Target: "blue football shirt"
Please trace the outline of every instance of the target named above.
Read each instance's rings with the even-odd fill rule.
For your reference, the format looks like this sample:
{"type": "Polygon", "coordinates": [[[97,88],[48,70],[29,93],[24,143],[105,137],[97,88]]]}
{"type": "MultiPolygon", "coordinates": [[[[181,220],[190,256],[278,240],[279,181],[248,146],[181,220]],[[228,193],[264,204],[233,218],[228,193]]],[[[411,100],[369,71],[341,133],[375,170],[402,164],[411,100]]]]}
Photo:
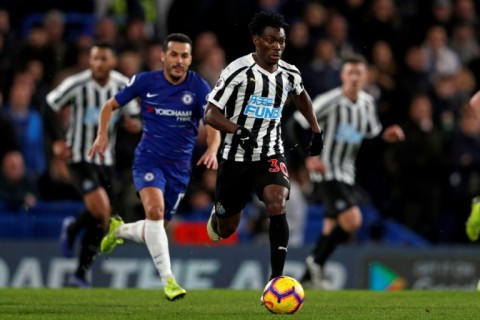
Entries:
{"type": "Polygon", "coordinates": [[[190,162],[198,131],[199,122],[203,117],[210,88],[206,81],[193,71],[188,71],[186,79],[182,83],[174,85],[167,81],[164,76],[163,70],[140,73],[132,78],[127,86],[115,95],[115,99],[121,106],[125,105],[133,99],[138,97],[141,103],[141,113],[144,124],[142,137],[137,149],[137,154],[147,152],[153,155],[179,162],[190,162]]]}

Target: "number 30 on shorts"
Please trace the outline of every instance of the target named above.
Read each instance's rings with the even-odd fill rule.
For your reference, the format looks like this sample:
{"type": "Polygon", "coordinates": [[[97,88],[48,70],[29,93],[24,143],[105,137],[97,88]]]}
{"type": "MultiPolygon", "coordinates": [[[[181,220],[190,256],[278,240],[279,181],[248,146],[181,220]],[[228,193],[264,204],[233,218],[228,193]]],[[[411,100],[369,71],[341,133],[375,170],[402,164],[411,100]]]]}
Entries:
{"type": "Polygon", "coordinates": [[[271,167],[269,168],[269,172],[278,172],[281,170],[284,175],[288,177],[288,171],[285,163],[281,161],[278,161],[278,159],[271,159],[267,161],[270,162],[271,167]]]}

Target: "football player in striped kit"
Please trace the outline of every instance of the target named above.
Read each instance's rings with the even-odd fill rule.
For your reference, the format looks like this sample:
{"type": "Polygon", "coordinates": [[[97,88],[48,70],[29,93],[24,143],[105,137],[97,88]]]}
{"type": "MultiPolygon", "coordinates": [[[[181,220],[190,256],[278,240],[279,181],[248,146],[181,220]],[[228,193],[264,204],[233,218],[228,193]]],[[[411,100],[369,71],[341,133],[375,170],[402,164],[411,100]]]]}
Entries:
{"type": "MultiPolygon", "coordinates": [[[[316,184],[315,192],[325,207],[325,215],[323,221],[323,229],[311,255],[307,257],[306,262],[307,271],[301,280],[307,287],[320,288],[326,287],[323,277],[323,266],[338,244],[347,240],[349,236],[360,228],[362,221],[362,216],[354,193],[355,175],[355,158],[364,138],[373,138],[382,132],[382,126],[378,117],[374,100],[372,96],[362,90],[366,82],[367,76],[367,63],[363,56],[353,54],[344,60],[341,72],[342,85],[316,97],[313,101],[313,107],[319,124],[325,131],[325,144],[321,157],[305,157],[306,168],[310,171],[310,180],[316,184]]],[[[382,137],[386,142],[392,143],[404,140],[404,133],[400,126],[392,125],[383,130],[382,137]]],[[[303,129],[307,129],[309,124],[301,113],[295,112],[293,118],[303,129]]]]}
{"type": "MultiPolygon", "coordinates": [[[[89,286],[86,275],[98,250],[99,245],[105,231],[108,227],[111,211],[114,156],[113,152],[114,148],[116,130],[114,125],[109,131],[110,143],[103,158],[88,159],[88,151],[95,138],[98,124],[98,117],[101,105],[128,84],[128,78],[114,70],[116,63],[116,56],[110,43],[101,42],[94,45],[90,50],[90,68],[86,70],[68,77],[46,96],[46,100],[51,109],[56,112],[67,106],[71,106],[71,114],[69,126],[65,135],[56,126],[53,148],[54,154],[68,161],[69,169],[73,184],[82,196],[85,204],[85,210],[75,217],[67,217],[62,225],[61,244],[62,253],[66,257],[73,257],[74,242],[77,235],[81,230],[85,229],[79,256],[78,266],[73,278],[69,281],[68,285],[80,287],[85,287],[89,286]]],[[[126,116],[124,120],[125,128],[131,132],[140,132],[142,126],[140,120],[126,116]]],[[[137,115],[139,111],[138,104],[132,101],[122,112],[126,115],[137,115]]],[[[115,122],[119,119],[120,115],[117,111],[114,118],[115,122]]]]}
{"type": "Polygon", "coordinates": [[[238,226],[244,206],[250,199],[253,191],[266,206],[270,220],[269,233],[271,257],[271,278],[282,275],[286,257],[289,237],[285,206],[289,193],[289,180],[280,125],[283,109],[287,97],[291,96],[295,104],[311,126],[312,136],[309,152],[313,155],[320,154],[323,144],[323,136],[312,109],[312,103],[308,94],[304,89],[300,73],[296,67],[280,59],[285,47],[285,24],[283,15],[273,13],[261,12],[255,15],[249,26],[255,48],[255,52],[239,58],[231,63],[224,69],[209,98],[205,116],[206,122],[223,133],[224,143],[217,178],[215,201],[207,227],[208,236],[216,242],[233,234],[238,226]]]}

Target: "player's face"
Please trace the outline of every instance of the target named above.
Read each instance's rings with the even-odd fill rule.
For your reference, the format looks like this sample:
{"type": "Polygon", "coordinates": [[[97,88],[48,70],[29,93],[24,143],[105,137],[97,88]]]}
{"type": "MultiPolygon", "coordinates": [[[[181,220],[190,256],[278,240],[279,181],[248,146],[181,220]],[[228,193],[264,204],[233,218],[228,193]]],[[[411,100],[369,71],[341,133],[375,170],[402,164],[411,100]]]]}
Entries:
{"type": "Polygon", "coordinates": [[[164,62],[164,72],[166,77],[170,82],[175,83],[181,82],[185,79],[188,69],[192,61],[192,54],[191,56],[192,49],[190,44],[186,43],[176,42],[172,41],[168,43],[166,52],[163,55],[162,61],[164,62]]]}
{"type": "Polygon", "coordinates": [[[261,61],[256,61],[260,64],[264,64],[268,66],[273,66],[277,64],[280,59],[283,52],[285,48],[285,42],[286,38],[284,28],[266,27],[261,35],[254,36],[253,39],[256,48],[257,58],[261,61]]]}
{"type": "Polygon", "coordinates": [[[342,69],[341,74],[341,79],[344,87],[349,91],[353,91],[357,92],[363,89],[366,82],[367,76],[367,66],[363,63],[345,63],[342,69]]]}
{"type": "Polygon", "coordinates": [[[91,70],[92,70],[93,78],[98,81],[102,81],[108,79],[110,71],[115,68],[116,63],[116,59],[111,49],[109,48],[102,48],[94,46],[90,52],[90,57],[89,61],[91,70]]]}

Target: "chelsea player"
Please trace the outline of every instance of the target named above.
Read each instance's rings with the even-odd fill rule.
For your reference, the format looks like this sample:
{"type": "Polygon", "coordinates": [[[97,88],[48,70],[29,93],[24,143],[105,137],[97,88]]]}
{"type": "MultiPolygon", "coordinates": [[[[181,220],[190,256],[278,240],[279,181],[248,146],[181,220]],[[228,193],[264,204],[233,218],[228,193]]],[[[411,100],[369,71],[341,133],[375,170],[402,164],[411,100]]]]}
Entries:
{"type": "MultiPolygon", "coordinates": [[[[186,293],[185,289],[178,285],[172,272],[167,238],[165,227],[171,219],[184,195],[191,174],[191,160],[200,121],[203,117],[210,88],[205,80],[188,69],[192,61],[192,40],[184,34],[175,33],[167,36],[164,42],[164,70],[141,73],[133,77],[127,86],[104,104],[99,117],[99,125],[96,139],[89,152],[90,157],[103,156],[108,144],[107,130],[113,111],[138,97],[141,102],[141,113],[144,123],[142,138],[135,151],[135,157],[133,165],[133,179],[144,208],[146,219],[126,224],[118,217],[111,218],[108,234],[101,240],[101,253],[109,253],[126,239],[141,243],[145,243],[163,282],[165,295],[169,301],[183,297],[186,293]]],[[[197,163],[215,170],[218,166],[216,156],[220,141],[220,135],[218,131],[206,125],[208,147],[197,163]]]]}

